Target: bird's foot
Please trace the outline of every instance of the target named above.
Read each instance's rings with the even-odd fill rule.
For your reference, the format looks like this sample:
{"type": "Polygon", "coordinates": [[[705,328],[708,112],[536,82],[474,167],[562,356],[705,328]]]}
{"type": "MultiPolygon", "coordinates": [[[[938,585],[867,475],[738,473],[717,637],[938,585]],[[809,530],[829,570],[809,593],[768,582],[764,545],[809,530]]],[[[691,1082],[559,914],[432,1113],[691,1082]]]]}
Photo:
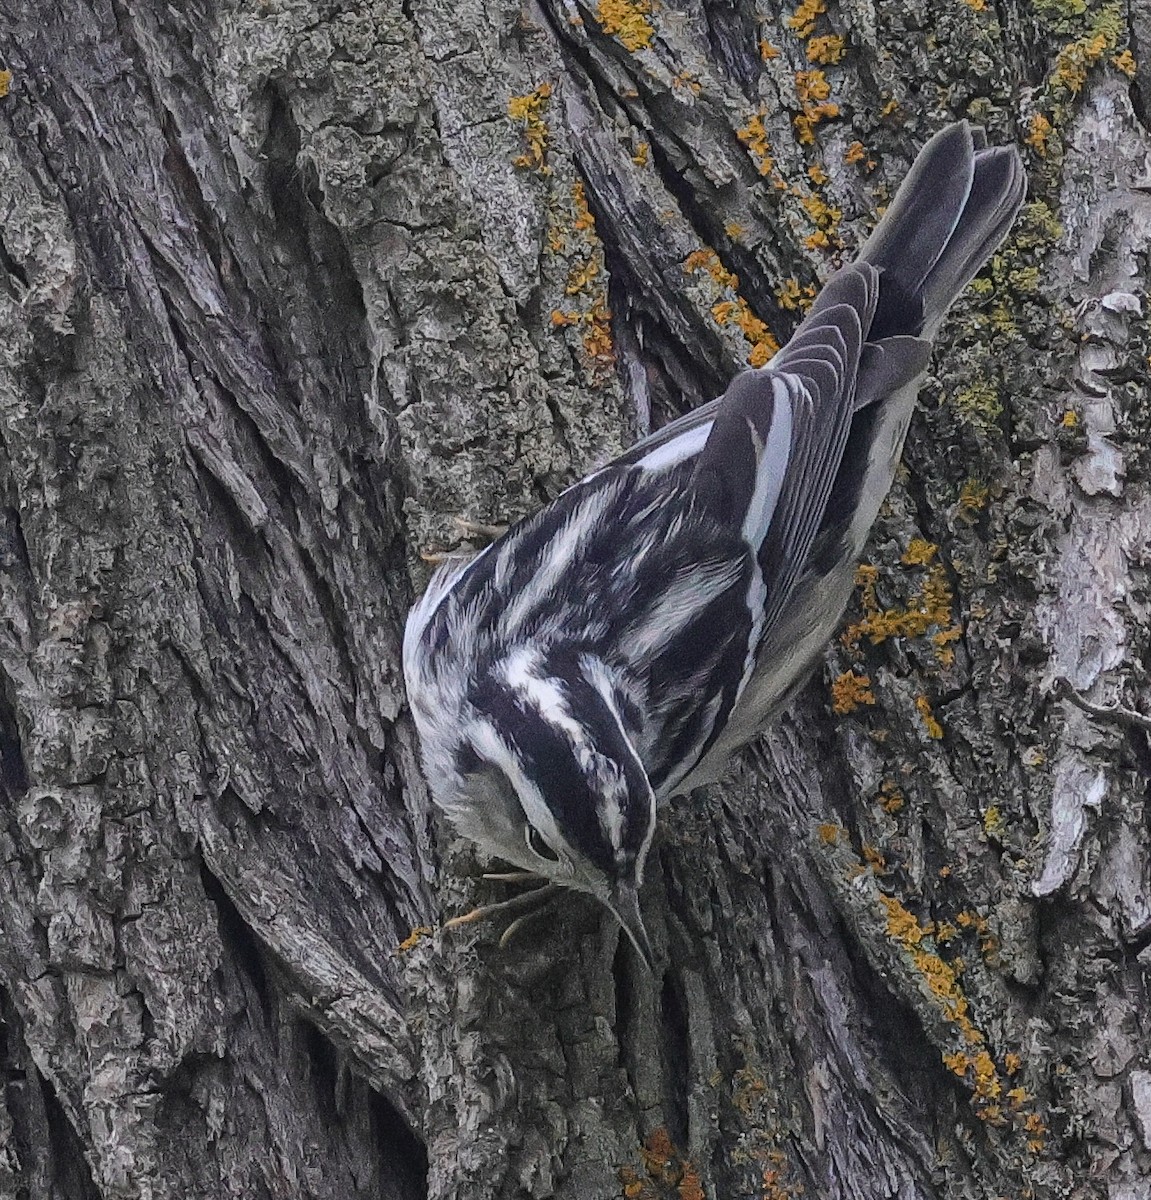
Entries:
{"type": "Polygon", "coordinates": [[[559,885],[544,881],[529,871],[502,873],[486,873],[482,878],[514,883],[538,882],[538,886],[503,901],[480,906],[445,922],[443,928],[449,930],[496,917],[514,916],[500,937],[499,944],[501,948],[506,947],[518,932],[532,919],[549,906],[562,889],[559,885]]]}
{"type": "Polygon", "coordinates": [[[453,560],[471,558],[475,555],[440,549],[419,550],[419,557],[424,562],[436,567],[453,560]]]}
{"type": "Polygon", "coordinates": [[[458,515],[452,518],[453,522],[465,538],[489,542],[497,539],[507,532],[508,525],[475,522],[458,515]]]}
{"type": "MultiPolygon", "coordinates": [[[[502,536],[509,526],[474,522],[457,514],[450,518],[464,540],[488,543],[502,536]]],[[[479,549],[469,549],[433,547],[418,552],[421,560],[433,566],[438,566],[451,561],[466,561],[472,559],[479,553],[479,549]]]]}

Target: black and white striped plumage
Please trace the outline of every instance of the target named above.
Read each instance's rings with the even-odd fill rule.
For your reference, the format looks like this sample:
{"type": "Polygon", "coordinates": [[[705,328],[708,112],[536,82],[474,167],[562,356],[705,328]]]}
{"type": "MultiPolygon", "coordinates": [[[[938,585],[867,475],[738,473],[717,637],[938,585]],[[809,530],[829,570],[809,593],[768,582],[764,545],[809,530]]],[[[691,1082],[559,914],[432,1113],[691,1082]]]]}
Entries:
{"type": "Polygon", "coordinates": [[[654,828],[657,801],[715,779],[732,753],[762,729],[835,631],[850,594],[854,569],[896,468],[932,338],[947,308],[1000,243],[1022,202],[1026,182],[1015,150],[986,148],[982,132],[959,122],[927,144],[857,261],[834,274],[792,339],[767,368],[738,375],[722,397],[661,430],[512,529],[470,562],[443,567],[410,615],[404,641],[405,675],[433,796],[463,834],[490,853],[557,882],[594,893],[615,911],[641,951],[647,953],[636,895],[654,828]]]}

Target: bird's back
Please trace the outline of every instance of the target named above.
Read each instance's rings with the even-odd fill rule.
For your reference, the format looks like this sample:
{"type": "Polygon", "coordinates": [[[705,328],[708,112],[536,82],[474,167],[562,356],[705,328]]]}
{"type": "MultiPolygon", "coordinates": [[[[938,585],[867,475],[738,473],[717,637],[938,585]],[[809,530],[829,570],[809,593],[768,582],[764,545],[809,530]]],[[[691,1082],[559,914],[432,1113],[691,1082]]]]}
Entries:
{"type": "Polygon", "coordinates": [[[731,755],[776,714],[834,634],[851,593],[854,571],[882,502],[890,490],[936,331],[950,306],[1001,242],[1022,204],[1026,183],[1017,151],[1006,146],[988,150],[983,132],[962,122],[945,128],[924,147],[885,215],[853,263],[830,278],[805,321],[767,369],[741,375],[724,396],[628,452],[627,460],[674,455],[676,445],[702,444],[693,461],[705,487],[715,486],[709,476],[744,473],[743,497],[724,497],[733,508],[751,508],[767,489],[775,502],[756,551],[763,583],[748,599],[760,605],[749,670],[718,734],[678,786],[682,791],[716,778],[731,755]],[[754,426],[779,403],[779,379],[788,379],[806,403],[807,423],[793,422],[790,450],[780,478],[779,464],[763,453],[748,473],[748,450],[764,437],[754,426]]]}
{"type": "Polygon", "coordinates": [[[657,795],[670,795],[716,776],[729,756],[768,722],[834,633],[849,597],[854,568],[895,471],[934,334],[951,303],[1002,239],[1022,202],[1025,182],[1016,151],[986,148],[982,132],[958,122],[928,142],[856,262],[833,274],[795,334],[768,367],[737,376],[724,396],[655,434],[512,530],[471,564],[435,582],[410,619],[405,641],[405,667],[427,757],[447,741],[477,679],[522,645],[591,655],[619,674],[632,701],[636,747],[657,795]]]}

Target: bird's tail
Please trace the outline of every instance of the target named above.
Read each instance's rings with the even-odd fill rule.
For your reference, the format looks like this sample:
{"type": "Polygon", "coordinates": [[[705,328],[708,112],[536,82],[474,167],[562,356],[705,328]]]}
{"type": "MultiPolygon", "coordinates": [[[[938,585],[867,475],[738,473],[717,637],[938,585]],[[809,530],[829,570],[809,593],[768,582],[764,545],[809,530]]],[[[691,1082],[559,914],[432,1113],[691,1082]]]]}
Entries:
{"type": "Polygon", "coordinates": [[[944,128],[924,146],[880,222],[859,253],[859,259],[877,266],[882,272],[878,306],[867,340],[910,334],[930,340],[948,308],[984,264],[1006,234],[1022,204],[1026,189],[1026,179],[1018,152],[1012,147],[987,148],[984,131],[963,121],[944,128]]]}

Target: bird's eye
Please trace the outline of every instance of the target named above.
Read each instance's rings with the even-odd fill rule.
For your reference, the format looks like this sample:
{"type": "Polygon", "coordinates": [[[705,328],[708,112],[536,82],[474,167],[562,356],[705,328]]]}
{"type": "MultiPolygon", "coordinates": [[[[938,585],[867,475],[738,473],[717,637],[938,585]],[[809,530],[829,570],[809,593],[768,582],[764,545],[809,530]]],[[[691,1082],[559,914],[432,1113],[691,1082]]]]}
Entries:
{"type": "Polygon", "coordinates": [[[525,827],[525,836],[528,847],[540,858],[552,863],[558,863],[559,855],[544,839],[535,827],[528,823],[525,827]]]}

